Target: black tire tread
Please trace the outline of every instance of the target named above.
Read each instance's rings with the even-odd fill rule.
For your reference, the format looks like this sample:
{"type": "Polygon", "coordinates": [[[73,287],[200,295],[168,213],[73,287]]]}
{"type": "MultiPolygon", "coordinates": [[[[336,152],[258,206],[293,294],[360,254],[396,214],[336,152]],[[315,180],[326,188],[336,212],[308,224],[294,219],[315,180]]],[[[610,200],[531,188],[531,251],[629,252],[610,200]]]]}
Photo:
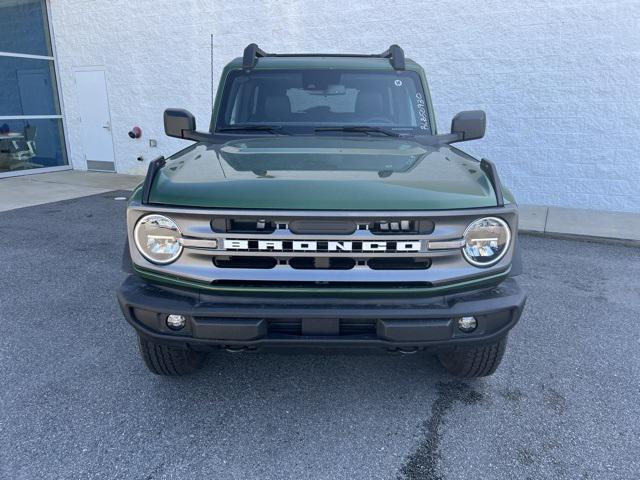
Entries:
{"type": "Polygon", "coordinates": [[[472,347],[457,347],[453,350],[441,353],[438,356],[441,363],[448,372],[458,377],[471,378],[489,376],[495,372],[501,361],[505,351],[507,342],[507,337],[505,336],[495,343],[480,345],[472,347]]]}
{"type": "Polygon", "coordinates": [[[152,373],[165,376],[180,376],[189,374],[200,368],[206,357],[206,353],[160,344],[138,336],[138,342],[140,353],[145,364],[152,373]]]}

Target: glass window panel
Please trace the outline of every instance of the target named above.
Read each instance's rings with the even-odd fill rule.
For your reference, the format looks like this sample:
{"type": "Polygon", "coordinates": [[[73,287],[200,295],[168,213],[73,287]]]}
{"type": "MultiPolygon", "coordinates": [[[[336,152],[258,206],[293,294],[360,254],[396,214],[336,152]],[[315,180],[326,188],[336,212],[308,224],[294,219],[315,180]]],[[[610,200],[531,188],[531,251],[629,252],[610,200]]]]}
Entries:
{"type": "Polygon", "coordinates": [[[56,93],[55,75],[53,61],[47,60],[0,56],[0,116],[37,115],[60,115],[59,105],[56,93]]]}
{"type": "Polygon", "coordinates": [[[312,69],[306,71],[257,69],[250,72],[234,71],[229,74],[224,89],[229,93],[223,96],[218,127],[266,124],[286,125],[288,131],[295,133],[307,133],[318,126],[369,125],[374,126],[378,125],[400,131],[417,132],[430,129],[420,79],[417,73],[412,71],[386,72],[371,70],[312,69]]]}
{"type": "Polygon", "coordinates": [[[51,167],[67,165],[62,123],[61,119],[32,119],[28,120],[0,120],[0,173],[46,167],[51,167]]]}
{"type": "Polygon", "coordinates": [[[47,20],[46,8],[43,0],[0,0],[0,50],[5,52],[52,56],[47,20]]]}

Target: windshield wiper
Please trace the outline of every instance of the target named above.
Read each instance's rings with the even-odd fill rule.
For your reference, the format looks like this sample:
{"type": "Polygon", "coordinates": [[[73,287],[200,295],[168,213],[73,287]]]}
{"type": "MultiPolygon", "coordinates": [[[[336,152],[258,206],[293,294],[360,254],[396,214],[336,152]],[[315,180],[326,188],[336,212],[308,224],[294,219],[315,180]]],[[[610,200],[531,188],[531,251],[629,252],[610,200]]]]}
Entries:
{"type": "Polygon", "coordinates": [[[374,133],[380,133],[389,136],[395,137],[399,137],[399,134],[384,128],[371,126],[334,126],[329,127],[319,127],[314,129],[315,132],[329,131],[354,132],[363,133],[367,134],[374,133]]]}
{"type": "Polygon", "coordinates": [[[291,133],[287,131],[280,126],[256,125],[235,125],[237,126],[232,126],[221,128],[216,131],[220,132],[243,131],[263,131],[269,133],[276,134],[280,134],[291,135],[291,133]]]}

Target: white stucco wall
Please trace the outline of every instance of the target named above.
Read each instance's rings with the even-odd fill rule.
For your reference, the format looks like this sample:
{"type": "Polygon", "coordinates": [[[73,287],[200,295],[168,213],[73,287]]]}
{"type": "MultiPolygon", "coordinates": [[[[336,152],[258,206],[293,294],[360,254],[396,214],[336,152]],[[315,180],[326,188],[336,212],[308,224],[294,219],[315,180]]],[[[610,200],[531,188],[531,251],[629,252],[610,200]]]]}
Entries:
{"type": "Polygon", "coordinates": [[[170,154],[184,143],[162,135],[162,111],[169,106],[188,108],[195,114],[202,128],[208,126],[211,101],[210,82],[210,33],[214,34],[214,75],[216,82],[224,63],[241,53],[245,45],[254,41],[269,52],[380,52],[393,42],[402,45],[407,55],[422,64],[427,72],[440,132],[447,131],[451,117],[460,110],[482,108],[488,113],[488,130],[484,139],[459,146],[475,155],[489,157],[497,163],[504,182],[511,187],[520,202],[586,208],[640,212],[640,3],[636,0],[585,0],[516,2],[505,0],[379,1],[224,1],[220,0],[150,1],[50,0],[67,122],[70,154],[75,169],[85,169],[74,93],[73,66],[101,65],[106,68],[118,172],[138,173],[147,168],[135,160],[140,153],[148,160],[160,154],[170,154]],[[126,134],[133,125],[139,125],[144,131],[143,140],[130,140],[126,134]],[[158,139],[158,148],[148,148],[148,139],[158,139]]]}

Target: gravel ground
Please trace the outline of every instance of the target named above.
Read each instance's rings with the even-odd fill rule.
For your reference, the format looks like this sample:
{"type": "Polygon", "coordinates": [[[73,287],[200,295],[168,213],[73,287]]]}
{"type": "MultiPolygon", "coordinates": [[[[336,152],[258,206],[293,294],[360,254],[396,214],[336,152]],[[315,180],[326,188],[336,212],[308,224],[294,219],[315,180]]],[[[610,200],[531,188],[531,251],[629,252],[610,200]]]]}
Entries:
{"type": "Polygon", "coordinates": [[[0,479],[110,478],[143,479],[173,478],[278,479],[457,479],[554,478],[627,479],[638,478],[640,442],[640,248],[522,236],[526,274],[520,278],[530,295],[522,320],[513,331],[503,364],[492,378],[461,382],[445,375],[433,358],[421,354],[401,356],[373,352],[350,355],[332,352],[227,354],[212,354],[204,370],[181,379],[159,378],[148,373],[137,354],[134,332],[122,318],[113,292],[125,276],[120,270],[125,202],[115,201],[118,192],[0,213],[0,249],[2,253],[0,361],[0,479]]]}

